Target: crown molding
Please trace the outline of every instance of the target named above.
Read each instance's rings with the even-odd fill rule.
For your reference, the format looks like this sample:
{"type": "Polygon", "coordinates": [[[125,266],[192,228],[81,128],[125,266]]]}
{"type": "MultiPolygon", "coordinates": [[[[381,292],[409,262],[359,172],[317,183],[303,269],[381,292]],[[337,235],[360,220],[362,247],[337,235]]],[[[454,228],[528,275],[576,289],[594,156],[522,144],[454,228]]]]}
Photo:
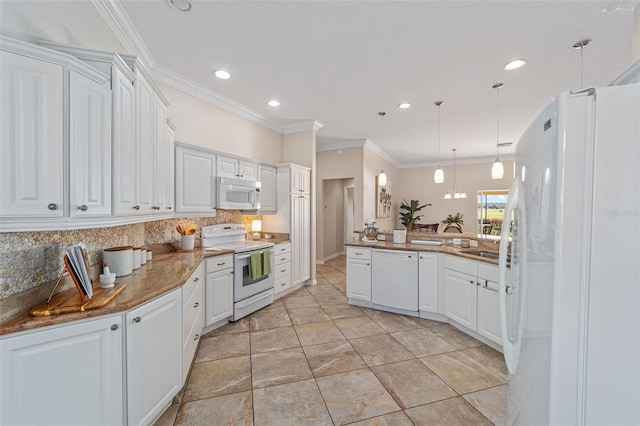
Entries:
{"type": "Polygon", "coordinates": [[[287,125],[282,128],[282,134],[289,134],[296,133],[304,131],[317,131],[324,127],[324,124],[316,120],[307,120],[287,125]]]}
{"type": "Polygon", "coordinates": [[[93,4],[117,37],[129,53],[139,56],[149,68],[153,68],[157,64],[126,13],[122,7],[119,0],[91,0],[93,4]]]}
{"type": "Polygon", "coordinates": [[[157,81],[170,86],[229,112],[233,113],[275,131],[279,133],[283,133],[283,125],[268,119],[259,113],[231,99],[219,94],[172,71],[163,67],[156,65],[150,72],[151,76],[157,81]]]}
{"type": "Polygon", "coordinates": [[[18,40],[0,34],[0,46],[1,50],[10,52],[38,60],[47,62],[65,67],[98,83],[103,84],[109,81],[110,76],[99,70],[66,53],[53,50],[31,43],[18,40]]]}
{"type": "Polygon", "coordinates": [[[365,139],[361,139],[357,140],[353,140],[324,144],[316,144],[316,152],[321,152],[342,149],[362,148],[365,144],[367,140],[365,139]]]}
{"type": "Polygon", "coordinates": [[[401,164],[394,158],[387,154],[383,153],[381,149],[376,145],[371,142],[371,141],[367,139],[364,144],[364,147],[368,149],[376,154],[393,165],[393,166],[397,168],[401,168],[401,164]]]}

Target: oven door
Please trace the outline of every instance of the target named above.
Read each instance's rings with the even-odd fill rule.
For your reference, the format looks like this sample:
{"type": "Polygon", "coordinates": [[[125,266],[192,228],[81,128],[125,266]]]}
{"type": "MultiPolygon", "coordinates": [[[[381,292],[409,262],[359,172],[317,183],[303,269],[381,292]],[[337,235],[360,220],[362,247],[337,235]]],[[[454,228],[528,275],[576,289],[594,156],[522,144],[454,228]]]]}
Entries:
{"type": "Polygon", "coordinates": [[[273,277],[275,265],[274,264],[274,248],[257,250],[262,253],[266,250],[270,250],[271,273],[258,278],[254,280],[250,279],[249,268],[249,258],[251,253],[255,252],[255,250],[241,253],[234,256],[234,302],[238,302],[252,296],[274,287],[274,277],[273,277]]]}

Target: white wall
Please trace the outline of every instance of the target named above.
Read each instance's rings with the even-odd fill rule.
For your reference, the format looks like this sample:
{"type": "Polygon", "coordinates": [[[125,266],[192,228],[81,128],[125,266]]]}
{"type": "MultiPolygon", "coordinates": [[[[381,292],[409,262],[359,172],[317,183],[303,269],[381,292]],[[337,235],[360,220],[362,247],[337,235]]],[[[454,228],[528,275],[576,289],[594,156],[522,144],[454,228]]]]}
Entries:
{"type": "Polygon", "coordinates": [[[178,141],[252,159],[275,164],[282,162],[283,136],[279,133],[239,116],[226,111],[167,85],[159,84],[161,90],[170,103],[167,112],[167,116],[177,127],[175,138],[178,141]]]}
{"type": "Polygon", "coordinates": [[[453,166],[444,166],[445,180],[444,184],[435,184],[433,180],[434,167],[428,167],[400,169],[400,185],[395,187],[394,192],[398,195],[398,199],[418,199],[421,204],[429,203],[433,205],[424,208],[421,212],[423,216],[419,223],[427,224],[441,222],[448,214],[463,213],[465,222],[463,232],[477,232],[477,190],[507,189],[511,186],[513,174],[513,161],[503,161],[505,171],[503,180],[493,180],[491,176],[491,169],[492,163],[470,164],[456,165],[456,185],[458,189],[466,193],[468,198],[447,200],[443,199],[444,195],[453,185],[453,166]]]}
{"type": "Polygon", "coordinates": [[[640,60],[640,4],[634,8],[634,22],[632,38],[632,57],[633,61],[640,60]]]}
{"type": "Polygon", "coordinates": [[[332,179],[323,181],[323,201],[321,207],[324,211],[324,229],[319,238],[324,238],[324,253],[318,253],[321,259],[325,259],[331,256],[344,251],[343,245],[344,243],[344,182],[350,180],[346,179],[332,179]]]}

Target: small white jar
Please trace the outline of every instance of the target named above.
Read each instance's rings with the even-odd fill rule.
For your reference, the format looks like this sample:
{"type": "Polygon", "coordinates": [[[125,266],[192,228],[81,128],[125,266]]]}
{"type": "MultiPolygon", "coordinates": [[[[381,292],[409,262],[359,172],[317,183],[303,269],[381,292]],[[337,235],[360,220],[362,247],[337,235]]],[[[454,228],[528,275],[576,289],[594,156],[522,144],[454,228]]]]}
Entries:
{"type": "Polygon", "coordinates": [[[132,254],[133,246],[120,246],[118,247],[112,247],[103,250],[103,262],[108,264],[111,272],[116,274],[117,277],[125,276],[131,274],[133,263],[132,264],[133,256],[132,254]]]}
{"type": "Polygon", "coordinates": [[[139,247],[133,247],[132,252],[132,269],[135,270],[140,268],[141,264],[141,248],[139,247]]]}
{"type": "Polygon", "coordinates": [[[143,265],[147,263],[147,252],[146,248],[142,247],[141,246],[140,255],[141,261],[141,265],[143,265]]]}

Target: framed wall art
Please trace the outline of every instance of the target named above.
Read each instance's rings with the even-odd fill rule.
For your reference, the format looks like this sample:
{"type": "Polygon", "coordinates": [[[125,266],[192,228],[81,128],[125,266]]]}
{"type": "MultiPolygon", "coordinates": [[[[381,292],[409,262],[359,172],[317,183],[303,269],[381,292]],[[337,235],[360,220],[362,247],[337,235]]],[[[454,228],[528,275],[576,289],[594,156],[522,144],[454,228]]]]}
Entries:
{"type": "Polygon", "coordinates": [[[379,186],[377,176],[376,179],[376,218],[389,218],[391,215],[391,182],[387,179],[387,184],[383,186],[379,186]]]}

